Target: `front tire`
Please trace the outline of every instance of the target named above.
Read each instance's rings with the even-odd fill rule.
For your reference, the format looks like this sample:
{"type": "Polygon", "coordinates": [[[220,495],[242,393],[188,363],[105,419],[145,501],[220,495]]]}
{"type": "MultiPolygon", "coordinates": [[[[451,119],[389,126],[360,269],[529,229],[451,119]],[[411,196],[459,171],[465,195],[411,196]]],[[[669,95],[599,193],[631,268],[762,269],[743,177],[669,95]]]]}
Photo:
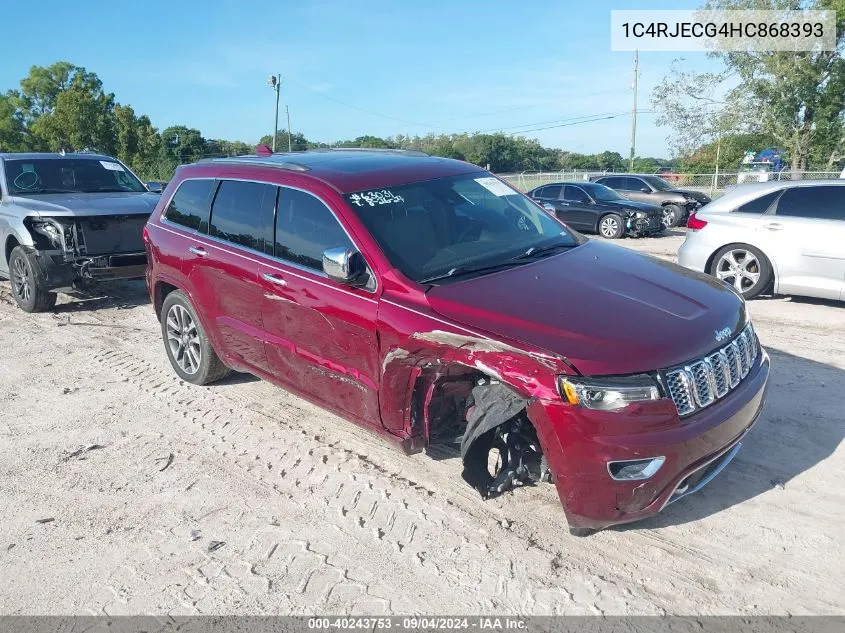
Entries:
{"type": "Polygon", "coordinates": [[[682,209],[677,205],[673,204],[663,206],[662,222],[665,229],[669,229],[677,227],[680,223],[683,215],[682,209]]]}
{"type": "Polygon", "coordinates": [[[28,313],[44,312],[53,308],[57,301],[56,293],[48,291],[46,287],[46,281],[38,263],[35,253],[21,246],[16,246],[12,251],[9,261],[9,274],[11,285],[12,295],[19,307],[24,311],[28,313]]]}
{"type": "Polygon", "coordinates": [[[752,246],[741,244],[736,244],[723,247],[717,252],[711,263],[709,273],[721,280],[731,285],[747,299],[751,299],[757,296],[771,285],[773,278],[773,272],[770,262],[760,250],[752,246]]]}
{"type": "Polygon", "coordinates": [[[167,354],[173,368],[184,381],[200,386],[210,384],[222,379],[230,373],[230,369],[224,365],[215,352],[204,330],[188,297],[181,291],[176,290],[168,294],[163,303],[162,308],[161,328],[167,354]]]}
{"type": "Polygon", "coordinates": [[[621,216],[614,214],[608,214],[599,219],[598,229],[598,233],[603,237],[607,239],[618,239],[622,237],[624,233],[624,225],[621,216]]]}

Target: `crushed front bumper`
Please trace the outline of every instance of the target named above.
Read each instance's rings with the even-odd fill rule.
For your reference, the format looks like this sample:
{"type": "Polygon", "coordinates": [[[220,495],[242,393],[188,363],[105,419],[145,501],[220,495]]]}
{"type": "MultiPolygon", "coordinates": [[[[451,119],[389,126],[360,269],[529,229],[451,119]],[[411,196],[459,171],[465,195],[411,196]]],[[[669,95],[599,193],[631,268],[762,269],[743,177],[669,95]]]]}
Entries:
{"type": "Polygon", "coordinates": [[[664,228],[662,222],[662,216],[659,214],[654,214],[644,218],[640,218],[633,216],[629,216],[626,220],[626,234],[633,237],[645,237],[657,235],[663,232],[664,228]]]}
{"type": "Polygon", "coordinates": [[[647,518],[659,512],[668,505],[704,487],[735,457],[740,447],[740,441],[756,421],[764,403],[770,364],[768,356],[762,352],[743,382],[721,400],[682,420],[678,418],[674,404],[667,399],[630,406],[627,413],[604,412],[573,407],[561,401],[536,401],[529,406],[528,414],[538,432],[570,527],[597,529],[647,518]],[[619,481],[610,477],[608,466],[609,462],[650,459],[664,457],[662,464],[652,476],[644,480],[619,481]]]}

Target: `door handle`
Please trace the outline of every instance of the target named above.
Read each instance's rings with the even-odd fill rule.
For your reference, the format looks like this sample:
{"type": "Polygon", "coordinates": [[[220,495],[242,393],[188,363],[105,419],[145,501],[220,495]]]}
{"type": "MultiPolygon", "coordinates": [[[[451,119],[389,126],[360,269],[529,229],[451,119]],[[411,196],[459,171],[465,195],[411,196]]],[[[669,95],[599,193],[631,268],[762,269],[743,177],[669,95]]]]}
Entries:
{"type": "Polygon", "coordinates": [[[269,273],[262,274],[263,279],[275,285],[282,286],[286,286],[287,284],[286,280],[277,275],[269,273]]]}
{"type": "Polygon", "coordinates": [[[188,251],[200,257],[207,257],[208,253],[204,248],[200,247],[195,247],[193,246],[188,249],[188,251]]]}
{"type": "Polygon", "coordinates": [[[785,227],[780,223],[770,223],[766,225],[765,224],[765,228],[776,231],[777,230],[781,230],[785,227]]]}
{"type": "Polygon", "coordinates": [[[560,202],[559,204],[562,206],[570,206],[570,203],[568,202],[560,202]]]}

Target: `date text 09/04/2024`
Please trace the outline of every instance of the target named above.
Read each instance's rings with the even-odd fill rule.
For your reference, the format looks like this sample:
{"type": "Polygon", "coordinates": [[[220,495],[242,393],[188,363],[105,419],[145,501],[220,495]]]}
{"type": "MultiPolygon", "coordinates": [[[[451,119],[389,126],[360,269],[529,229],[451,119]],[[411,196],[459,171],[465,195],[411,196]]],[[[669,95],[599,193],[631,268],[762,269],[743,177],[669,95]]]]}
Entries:
{"type": "Polygon", "coordinates": [[[519,618],[509,617],[438,617],[411,616],[407,617],[322,617],[308,618],[308,628],[318,630],[387,630],[391,629],[404,630],[432,630],[525,630],[527,626],[525,621],[519,618]]]}

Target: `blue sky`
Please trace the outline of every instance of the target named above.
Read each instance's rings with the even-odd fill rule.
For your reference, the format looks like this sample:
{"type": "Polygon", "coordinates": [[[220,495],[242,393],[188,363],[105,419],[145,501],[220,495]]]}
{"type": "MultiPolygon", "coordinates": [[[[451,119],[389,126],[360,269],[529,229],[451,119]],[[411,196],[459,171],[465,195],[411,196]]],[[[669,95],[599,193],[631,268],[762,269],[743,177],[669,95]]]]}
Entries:
{"type": "MultiPolygon", "coordinates": [[[[610,9],[633,8],[627,3],[498,0],[449,2],[329,1],[170,2],[151,0],[131,10],[127,3],[92,0],[85,3],[43,0],[32,20],[15,20],[14,28],[4,29],[0,76],[0,90],[15,88],[31,66],[66,60],[96,72],[119,101],[149,115],[158,128],[180,123],[200,129],[206,137],[252,142],[273,130],[274,92],[265,82],[271,72],[283,74],[280,127],[284,127],[284,104],[290,105],[292,128],[313,140],[330,141],[360,136],[470,131],[517,131],[522,127],[542,127],[582,116],[631,111],[632,53],[610,51],[610,9]]],[[[549,146],[589,153],[610,149],[627,156],[630,140],[630,115],[611,120],[526,133],[549,146]]],[[[685,67],[703,69],[710,64],[703,53],[640,53],[639,109],[650,109],[649,94],[677,58],[684,58],[685,67]]],[[[653,114],[639,115],[637,154],[668,157],[667,130],[655,127],[653,114]]],[[[700,2],[637,2],[636,9],[695,8],[700,2]]]]}

